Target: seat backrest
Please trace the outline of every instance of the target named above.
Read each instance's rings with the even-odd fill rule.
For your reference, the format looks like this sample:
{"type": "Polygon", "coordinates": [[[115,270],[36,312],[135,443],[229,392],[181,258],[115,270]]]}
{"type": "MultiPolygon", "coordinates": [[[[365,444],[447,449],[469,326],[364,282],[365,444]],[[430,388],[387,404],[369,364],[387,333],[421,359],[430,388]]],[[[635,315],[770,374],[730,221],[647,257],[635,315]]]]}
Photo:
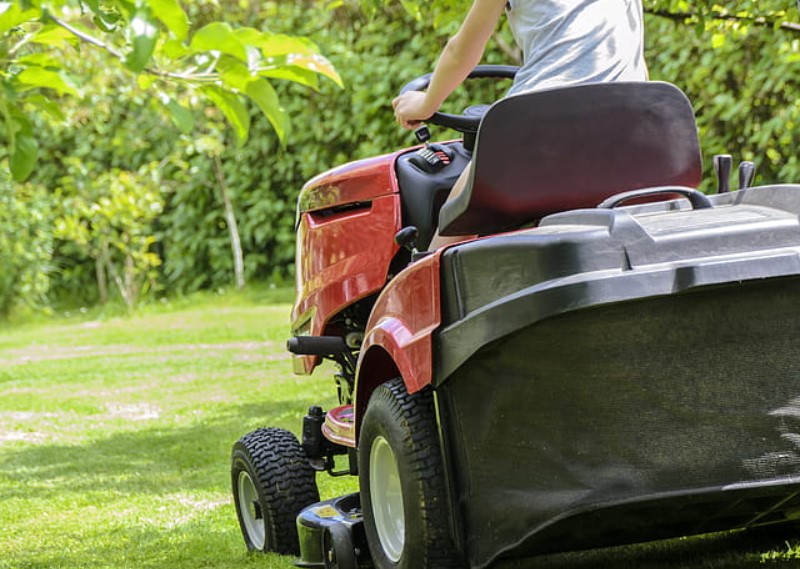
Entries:
{"type": "Polygon", "coordinates": [[[570,209],[592,207],[616,193],[645,187],[674,185],[697,187],[702,177],[702,163],[694,114],[690,102],[676,86],[661,82],[618,82],[590,84],[536,91],[502,99],[489,108],[480,125],[469,179],[463,192],[446,203],[440,212],[439,231],[442,235],[488,234],[514,228],[536,221],[549,214],[570,209]]]}

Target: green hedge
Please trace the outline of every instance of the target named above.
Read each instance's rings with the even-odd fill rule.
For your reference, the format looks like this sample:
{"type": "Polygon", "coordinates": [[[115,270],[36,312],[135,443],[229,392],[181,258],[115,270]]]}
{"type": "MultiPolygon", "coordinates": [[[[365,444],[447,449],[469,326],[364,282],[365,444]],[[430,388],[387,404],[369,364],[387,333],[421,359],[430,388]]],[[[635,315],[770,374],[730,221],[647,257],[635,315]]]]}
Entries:
{"type": "MultiPolygon", "coordinates": [[[[310,37],[332,61],[344,80],[344,90],[323,79],[318,92],[276,82],[283,104],[293,120],[286,147],[282,147],[265,119],[254,109],[251,138],[243,148],[237,148],[220,117],[195,108],[198,118],[211,118],[213,122],[188,136],[180,133],[128,76],[113,67],[99,68],[91,94],[78,104],[65,103],[69,123],[43,119],[37,127],[43,132],[41,165],[30,188],[48,188],[45,194],[29,188],[25,199],[40,200],[47,194],[63,205],[66,196],[96,184],[102,174],[115,168],[134,172],[158,164],[164,209],[153,223],[143,220],[140,231],[154,238],[152,250],[162,258],[157,285],[150,288],[169,294],[231,285],[233,264],[219,189],[207,148],[221,142],[224,174],[237,215],[249,279],[280,281],[292,277],[294,253],[294,209],[299,190],[308,178],[341,163],[414,144],[413,137],[394,123],[390,102],[404,82],[429,71],[452,29],[453,23],[434,29],[429,22],[413,20],[400,8],[378,10],[367,17],[354,2],[293,1],[226,6],[225,17],[246,25],[310,37]]],[[[689,27],[672,19],[647,15],[647,56],[652,78],[669,81],[686,90],[696,109],[707,171],[704,189],[713,188],[710,156],[723,152],[758,162],[760,183],[800,180],[800,167],[796,154],[800,114],[797,34],[761,26],[689,27]]],[[[41,263],[41,246],[32,244],[30,267],[42,267],[41,284],[50,281],[50,299],[74,302],[96,302],[95,263],[77,244],[56,240],[51,263],[41,263]]],[[[457,112],[470,104],[492,102],[508,86],[485,84],[456,92],[446,110],[457,112]]],[[[195,20],[201,23],[223,15],[212,1],[195,5],[195,20]]],[[[509,63],[509,56],[493,41],[484,60],[490,63],[509,63]]],[[[83,70],[100,66],[87,50],[83,70]]],[[[433,130],[436,138],[452,138],[453,132],[433,130]]],[[[510,44],[507,30],[501,37],[510,44]]]]}
{"type": "Polygon", "coordinates": [[[52,270],[51,264],[53,243],[51,227],[53,222],[52,215],[53,204],[50,195],[40,188],[16,186],[12,184],[7,174],[0,170],[0,317],[5,318],[15,309],[24,306],[38,308],[47,306],[46,295],[52,270]]]}

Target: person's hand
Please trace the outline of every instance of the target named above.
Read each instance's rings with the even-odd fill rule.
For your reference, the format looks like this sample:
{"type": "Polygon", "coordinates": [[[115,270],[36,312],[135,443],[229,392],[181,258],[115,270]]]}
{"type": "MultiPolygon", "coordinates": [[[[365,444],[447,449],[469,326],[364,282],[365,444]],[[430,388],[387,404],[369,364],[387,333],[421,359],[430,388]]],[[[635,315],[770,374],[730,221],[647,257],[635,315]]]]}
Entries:
{"type": "Polygon", "coordinates": [[[419,91],[409,91],[400,95],[393,100],[392,104],[397,122],[405,129],[412,130],[417,128],[437,110],[436,108],[431,109],[426,99],[426,93],[419,91]]]}

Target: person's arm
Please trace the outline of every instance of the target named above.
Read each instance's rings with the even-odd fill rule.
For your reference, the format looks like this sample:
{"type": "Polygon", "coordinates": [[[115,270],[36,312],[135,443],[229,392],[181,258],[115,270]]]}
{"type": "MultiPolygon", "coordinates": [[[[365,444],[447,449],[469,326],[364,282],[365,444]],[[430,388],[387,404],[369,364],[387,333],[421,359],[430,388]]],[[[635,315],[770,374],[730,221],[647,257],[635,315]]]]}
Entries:
{"type": "Polygon", "coordinates": [[[461,84],[470,72],[480,61],[487,43],[495,29],[506,5],[506,0],[474,0],[472,5],[459,30],[446,44],[435,67],[429,87],[425,92],[411,91],[399,96],[392,101],[397,122],[406,129],[413,129],[439,109],[444,100],[461,84]]]}

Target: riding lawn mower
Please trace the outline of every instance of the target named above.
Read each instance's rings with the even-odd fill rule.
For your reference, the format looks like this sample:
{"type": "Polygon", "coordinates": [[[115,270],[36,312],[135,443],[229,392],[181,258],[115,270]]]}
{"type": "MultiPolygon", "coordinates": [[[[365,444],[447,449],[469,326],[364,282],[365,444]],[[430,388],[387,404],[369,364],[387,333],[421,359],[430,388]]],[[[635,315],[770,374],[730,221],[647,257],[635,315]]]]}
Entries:
{"type": "MultiPolygon", "coordinates": [[[[741,162],[733,189],[731,156],[716,156],[717,193],[701,193],[702,161],[692,105],[678,87],[662,82],[586,84],[524,93],[454,115],[437,113],[427,122],[460,131],[460,140],[422,145],[340,166],[307,182],[298,199],[296,269],[297,289],[288,344],[298,374],[311,374],[323,360],[335,361],[338,406],[325,410],[311,403],[300,438],[283,429],[261,428],[242,437],[232,449],[232,485],[239,522],[248,548],[296,555],[298,567],[405,569],[486,568],[499,560],[792,522],[800,515],[800,184],[753,186],[754,164],[741,162]],[[358,492],[320,502],[315,476],[325,473],[358,477],[358,492]],[[449,190],[471,159],[469,180],[462,194],[447,200],[449,190]],[[462,236],[462,241],[432,251],[428,247],[436,228],[444,236],[462,236]]],[[[514,67],[479,66],[472,77],[513,77],[514,67]]],[[[425,89],[430,75],[414,80],[405,89],[425,89]]]]}

